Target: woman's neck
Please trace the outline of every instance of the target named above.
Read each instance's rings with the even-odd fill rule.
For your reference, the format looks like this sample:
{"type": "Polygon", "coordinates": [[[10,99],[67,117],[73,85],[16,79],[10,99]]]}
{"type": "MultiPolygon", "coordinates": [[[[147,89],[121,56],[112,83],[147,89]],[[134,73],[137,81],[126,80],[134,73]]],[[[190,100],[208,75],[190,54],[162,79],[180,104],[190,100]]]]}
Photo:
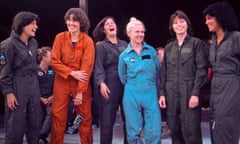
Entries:
{"type": "Polygon", "coordinates": [[[141,52],[143,45],[142,43],[131,43],[131,45],[135,52],[139,55],[141,52]]]}
{"type": "Polygon", "coordinates": [[[220,44],[224,37],[224,33],[223,29],[219,29],[221,30],[216,31],[217,43],[217,45],[220,44]]]}
{"type": "Polygon", "coordinates": [[[22,40],[25,45],[28,45],[29,36],[24,35],[26,34],[22,34],[19,36],[21,40],[22,40]]]}
{"type": "Polygon", "coordinates": [[[187,33],[182,33],[184,34],[177,34],[176,37],[178,41],[178,45],[181,46],[183,44],[185,37],[186,39],[187,33]]]}
{"type": "Polygon", "coordinates": [[[115,36],[106,36],[109,41],[114,44],[117,44],[118,40],[117,42],[117,37],[115,36]]]}
{"type": "Polygon", "coordinates": [[[77,41],[78,41],[80,33],[81,32],[72,32],[71,35],[72,41],[76,42],[77,41]]]}

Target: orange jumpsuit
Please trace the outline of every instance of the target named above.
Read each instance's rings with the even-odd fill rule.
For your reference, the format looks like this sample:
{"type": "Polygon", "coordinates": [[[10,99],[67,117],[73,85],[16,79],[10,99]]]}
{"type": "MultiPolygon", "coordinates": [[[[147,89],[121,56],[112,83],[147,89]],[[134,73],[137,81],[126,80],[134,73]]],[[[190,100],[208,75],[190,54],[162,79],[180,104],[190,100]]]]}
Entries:
{"type": "Polygon", "coordinates": [[[66,31],[58,34],[55,39],[53,44],[52,53],[52,66],[56,73],[54,85],[54,96],[52,106],[52,121],[51,140],[51,144],[62,144],[64,139],[64,134],[66,126],[67,118],[68,107],[71,96],[75,96],[77,92],[83,92],[83,97],[82,104],[74,107],[77,113],[83,116],[83,120],[80,124],[78,129],[81,141],[81,144],[92,144],[93,140],[91,124],[92,120],[91,111],[91,89],[89,81],[92,71],[94,63],[95,50],[94,49],[94,44],[91,38],[86,34],[81,32],[77,43],[75,47],[72,46],[72,42],[70,33],[66,31]],[[74,70],[81,70],[87,72],[89,76],[88,81],[84,82],[79,81],[70,76],[70,72],[74,70]]]}

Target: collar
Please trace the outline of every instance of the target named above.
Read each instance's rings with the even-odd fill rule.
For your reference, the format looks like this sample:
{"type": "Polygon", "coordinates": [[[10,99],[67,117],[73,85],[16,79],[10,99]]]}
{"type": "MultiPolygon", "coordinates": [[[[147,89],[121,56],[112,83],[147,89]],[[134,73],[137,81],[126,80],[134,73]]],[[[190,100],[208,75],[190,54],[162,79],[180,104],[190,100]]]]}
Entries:
{"type": "MultiPolygon", "coordinates": [[[[129,53],[134,52],[134,50],[131,45],[130,43],[129,43],[126,49],[126,52],[129,53]]],[[[149,45],[145,42],[143,42],[143,49],[150,49],[151,46],[149,45]]]]}
{"type": "MultiPolygon", "coordinates": [[[[227,39],[232,32],[232,31],[225,30],[224,33],[224,37],[222,41],[221,40],[221,44],[225,39],[227,39]]],[[[216,43],[217,37],[215,33],[213,33],[212,36],[213,44],[214,44],[218,45],[216,43]]]]}
{"type": "MultiPolygon", "coordinates": [[[[25,45],[26,45],[20,38],[20,37],[16,32],[12,30],[10,36],[14,38],[15,39],[16,39],[25,45]]],[[[29,37],[28,42],[33,38],[31,37],[29,37]]]]}
{"type": "MultiPolygon", "coordinates": [[[[187,43],[185,42],[189,40],[191,36],[189,35],[187,35],[184,39],[182,44],[181,47],[185,44],[183,43],[187,43]]],[[[178,40],[176,38],[174,41],[174,45],[177,47],[179,47],[178,42],[178,40]]]]}
{"type": "Polygon", "coordinates": [[[104,41],[113,45],[115,45],[119,44],[119,38],[117,38],[117,44],[112,43],[108,38],[105,38],[104,41]]]}
{"type": "MultiPolygon", "coordinates": [[[[72,43],[71,33],[69,31],[65,31],[63,32],[64,36],[64,40],[68,41],[69,44],[73,44],[72,43]]],[[[84,38],[85,34],[84,32],[80,32],[77,43],[79,43],[79,41],[80,41],[84,38]]]]}

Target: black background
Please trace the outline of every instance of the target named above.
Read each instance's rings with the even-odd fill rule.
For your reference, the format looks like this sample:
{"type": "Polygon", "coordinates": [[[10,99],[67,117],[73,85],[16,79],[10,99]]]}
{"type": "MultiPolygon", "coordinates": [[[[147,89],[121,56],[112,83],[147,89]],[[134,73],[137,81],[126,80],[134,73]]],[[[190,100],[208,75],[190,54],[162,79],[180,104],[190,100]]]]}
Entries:
{"type": "MultiPolygon", "coordinates": [[[[88,0],[88,13],[91,24],[89,32],[90,37],[92,32],[98,21],[99,21],[105,16],[111,16],[115,17],[119,28],[119,37],[128,41],[128,39],[125,33],[125,27],[130,17],[134,16],[143,21],[146,28],[146,32],[145,39],[147,42],[155,47],[160,46],[164,46],[169,38],[169,34],[168,25],[170,16],[175,10],[180,9],[186,12],[192,23],[194,35],[202,39],[207,39],[209,35],[207,31],[207,28],[204,23],[204,18],[202,14],[203,9],[209,4],[220,0],[88,0]]],[[[79,7],[79,0],[6,0],[0,0],[0,41],[8,37],[11,29],[12,20],[15,14],[20,11],[31,11],[37,13],[40,18],[39,28],[36,37],[39,42],[40,46],[51,46],[56,34],[62,31],[66,30],[63,17],[67,9],[71,7],[79,7]]],[[[240,0],[228,0],[234,6],[239,21],[240,15],[240,0]]]]}

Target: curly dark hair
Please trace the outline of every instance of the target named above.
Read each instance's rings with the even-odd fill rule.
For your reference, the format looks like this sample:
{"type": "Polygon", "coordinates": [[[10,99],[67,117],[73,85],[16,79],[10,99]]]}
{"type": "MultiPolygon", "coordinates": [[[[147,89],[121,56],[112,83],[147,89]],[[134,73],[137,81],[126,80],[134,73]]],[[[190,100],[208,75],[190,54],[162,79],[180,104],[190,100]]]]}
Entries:
{"type": "Polygon", "coordinates": [[[175,32],[173,30],[173,22],[176,17],[178,17],[185,20],[187,23],[188,28],[187,30],[187,34],[189,35],[193,35],[192,25],[190,20],[186,14],[181,10],[177,10],[170,16],[169,25],[170,35],[175,38],[176,36],[175,32]]]}
{"type": "Polygon", "coordinates": [[[66,12],[64,17],[65,21],[69,20],[70,19],[70,15],[73,15],[73,20],[76,21],[80,22],[80,31],[83,32],[87,32],[90,27],[90,22],[87,15],[86,14],[81,8],[71,8],[66,11],[68,12],[66,12]]]}
{"type": "Polygon", "coordinates": [[[13,21],[12,26],[12,30],[18,34],[19,35],[21,35],[22,31],[23,33],[23,28],[27,25],[28,25],[34,21],[35,20],[36,20],[38,24],[39,20],[40,20],[38,15],[34,13],[26,11],[22,11],[18,13],[17,13],[14,18],[13,21]]]}
{"type": "Polygon", "coordinates": [[[236,15],[232,6],[232,5],[227,2],[216,2],[218,3],[214,3],[208,6],[204,9],[203,14],[205,16],[207,15],[215,17],[217,22],[224,30],[233,31],[238,29],[238,22],[236,16],[236,15]]]}
{"type": "Polygon", "coordinates": [[[115,21],[114,17],[110,16],[107,16],[105,17],[101,20],[100,21],[96,26],[94,29],[92,34],[95,42],[98,42],[104,40],[106,36],[104,32],[104,26],[105,22],[109,19],[112,19],[115,23],[115,21]]]}

